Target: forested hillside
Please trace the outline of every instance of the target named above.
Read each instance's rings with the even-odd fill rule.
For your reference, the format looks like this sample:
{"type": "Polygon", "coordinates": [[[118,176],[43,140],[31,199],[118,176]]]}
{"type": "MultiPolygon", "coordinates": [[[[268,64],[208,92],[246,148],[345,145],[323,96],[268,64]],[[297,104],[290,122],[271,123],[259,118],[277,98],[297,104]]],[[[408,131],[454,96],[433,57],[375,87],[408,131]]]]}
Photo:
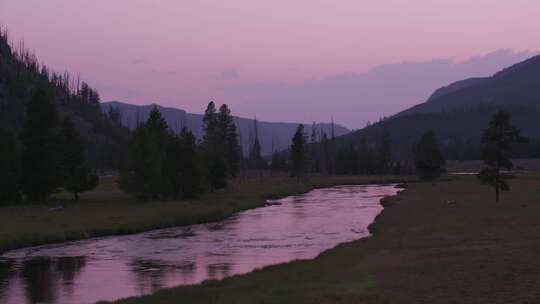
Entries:
{"type": "MultiPolygon", "coordinates": [[[[298,125],[297,123],[286,123],[258,121],[258,134],[260,141],[262,155],[271,155],[272,149],[277,150],[287,149],[298,125]]],[[[203,114],[198,114],[188,113],[184,110],[156,105],[163,117],[174,131],[178,132],[184,126],[190,129],[198,139],[202,139],[203,133],[203,114]]],[[[118,110],[117,114],[124,125],[131,129],[135,129],[136,121],[146,121],[154,105],[136,105],[118,102],[106,102],[102,103],[103,111],[108,112],[110,107],[118,110]]],[[[254,119],[244,118],[235,116],[234,121],[237,126],[241,143],[246,153],[253,144],[255,136],[255,124],[254,119]]],[[[309,135],[314,126],[318,132],[332,133],[332,125],[329,123],[318,123],[314,125],[306,125],[306,131],[309,135]]],[[[336,136],[344,135],[350,131],[346,128],[338,124],[334,124],[334,132],[336,136]]]]}
{"type": "Polygon", "coordinates": [[[472,108],[482,105],[519,105],[529,107],[540,108],[540,56],[536,56],[527,60],[507,68],[488,78],[475,78],[457,82],[441,89],[437,90],[434,94],[428,101],[401,112],[397,116],[422,113],[428,113],[446,111],[459,108],[472,108]]]}
{"type": "Polygon", "coordinates": [[[413,145],[426,130],[433,130],[441,143],[445,156],[451,159],[478,159],[480,155],[480,145],[479,141],[481,132],[495,112],[502,109],[508,111],[511,116],[512,123],[522,130],[523,134],[532,140],[527,144],[520,144],[517,148],[517,157],[540,157],[540,55],[505,69],[488,78],[477,78],[467,79],[436,90],[427,101],[365,128],[337,138],[339,145],[343,147],[358,146],[364,138],[374,146],[385,133],[389,135],[392,147],[393,156],[398,159],[411,159],[413,145]]]}
{"type": "Polygon", "coordinates": [[[67,73],[60,74],[50,70],[44,65],[38,62],[36,56],[27,50],[22,42],[15,46],[10,45],[7,31],[0,31],[0,127],[17,142],[25,117],[26,108],[37,88],[47,89],[53,96],[58,110],[61,117],[70,116],[83,139],[87,150],[87,161],[91,167],[102,169],[116,168],[120,162],[121,151],[125,145],[129,132],[119,124],[113,122],[101,111],[99,94],[85,83],[67,73]]]}

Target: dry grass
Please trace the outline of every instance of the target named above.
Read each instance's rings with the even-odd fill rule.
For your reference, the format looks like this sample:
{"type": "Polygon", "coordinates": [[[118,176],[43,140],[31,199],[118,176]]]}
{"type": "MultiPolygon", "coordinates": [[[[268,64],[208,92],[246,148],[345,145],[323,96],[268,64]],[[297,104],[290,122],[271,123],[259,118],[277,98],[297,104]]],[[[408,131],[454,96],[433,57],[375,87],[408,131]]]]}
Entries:
{"type": "Polygon", "coordinates": [[[502,203],[495,203],[493,191],[488,187],[480,185],[474,177],[454,177],[441,182],[409,184],[406,191],[390,200],[388,207],[377,220],[375,236],[339,246],[310,261],[302,261],[268,267],[260,271],[219,281],[209,281],[199,285],[164,290],[150,296],[119,301],[123,304],[140,303],[387,303],[540,303],[540,290],[537,285],[540,274],[540,224],[540,175],[525,175],[512,181],[513,192],[503,194],[502,203]]]}

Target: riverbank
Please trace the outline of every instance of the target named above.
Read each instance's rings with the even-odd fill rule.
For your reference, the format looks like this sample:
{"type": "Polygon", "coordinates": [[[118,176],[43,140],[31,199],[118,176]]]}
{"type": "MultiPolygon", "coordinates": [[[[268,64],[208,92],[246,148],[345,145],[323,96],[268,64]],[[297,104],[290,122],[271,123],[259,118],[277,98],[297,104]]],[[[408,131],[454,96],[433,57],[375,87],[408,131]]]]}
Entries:
{"type": "Polygon", "coordinates": [[[387,207],[377,219],[373,237],[342,245],[324,253],[314,260],[293,262],[265,268],[256,272],[219,281],[208,281],[199,285],[163,290],[149,296],[124,300],[117,303],[171,303],[177,301],[185,303],[535,303],[540,301],[536,280],[540,275],[540,243],[540,177],[537,173],[519,176],[511,182],[512,192],[502,194],[502,203],[495,203],[492,189],[479,184],[474,176],[456,176],[437,183],[411,183],[403,193],[387,200],[387,207]]]}
{"type": "Polygon", "coordinates": [[[222,220],[237,212],[262,206],[267,199],[274,199],[306,192],[312,189],[337,185],[402,182],[408,178],[385,176],[315,176],[307,183],[298,183],[293,179],[285,175],[273,175],[260,178],[233,182],[229,188],[219,192],[206,194],[197,200],[183,201],[172,201],[138,202],[128,195],[119,190],[113,178],[102,180],[96,190],[81,194],[79,202],[67,201],[71,196],[64,194],[59,195],[58,199],[66,202],[64,211],[58,212],[47,211],[53,206],[24,205],[18,206],[0,206],[0,252],[23,247],[83,239],[101,236],[127,234],[168,227],[194,224],[222,220]]]}

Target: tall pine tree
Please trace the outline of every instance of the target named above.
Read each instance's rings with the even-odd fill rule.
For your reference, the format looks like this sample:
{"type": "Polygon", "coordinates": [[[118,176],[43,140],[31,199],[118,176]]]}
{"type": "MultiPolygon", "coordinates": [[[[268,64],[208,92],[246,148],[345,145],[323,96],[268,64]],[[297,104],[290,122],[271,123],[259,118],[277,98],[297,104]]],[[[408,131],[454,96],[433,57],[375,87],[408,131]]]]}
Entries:
{"type": "Polygon", "coordinates": [[[478,179],[483,183],[492,186],[495,190],[495,199],[498,203],[500,196],[500,191],[509,191],[510,187],[506,180],[508,178],[500,172],[504,169],[509,170],[513,168],[513,164],[511,160],[512,152],[512,148],[514,144],[527,141],[528,140],[520,135],[520,130],[510,124],[510,114],[504,111],[499,111],[493,117],[489,124],[488,128],[483,131],[482,138],[483,148],[482,157],[486,166],[478,175],[478,179]]]}
{"type": "Polygon", "coordinates": [[[60,128],[59,149],[60,162],[62,169],[64,187],[67,191],[72,192],[76,201],[79,199],[78,193],[94,189],[97,185],[98,179],[96,175],[91,173],[89,169],[85,167],[85,148],[81,138],[77,131],[75,129],[73,122],[70,117],[66,117],[63,121],[60,128]]]}
{"type": "Polygon", "coordinates": [[[58,131],[59,119],[55,104],[51,93],[41,88],[36,91],[27,107],[26,118],[20,138],[23,145],[22,162],[22,190],[30,200],[36,200],[42,203],[46,203],[49,195],[57,190],[62,184],[62,172],[58,156],[58,131]]]}
{"type": "Polygon", "coordinates": [[[154,106],[146,122],[139,125],[133,133],[129,146],[126,162],[121,172],[120,184],[123,189],[134,194],[141,199],[165,199],[170,195],[172,187],[170,179],[166,178],[168,165],[167,162],[167,148],[170,141],[170,133],[166,122],[163,118],[158,110],[154,106]]]}
{"type": "Polygon", "coordinates": [[[304,127],[301,123],[297,128],[297,129],[292,139],[291,152],[291,176],[296,177],[299,181],[305,177],[307,166],[307,139],[306,135],[304,131],[304,127]]]}
{"type": "Polygon", "coordinates": [[[14,203],[20,201],[21,197],[19,181],[20,177],[20,161],[15,141],[10,134],[2,129],[0,129],[0,204],[7,203],[14,203]]]}
{"type": "Polygon", "coordinates": [[[199,158],[197,154],[196,138],[191,131],[184,127],[181,131],[179,138],[180,138],[181,156],[181,175],[180,186],[184,198],[194,198],[202,191],[201,182],[202,177],[199,158]]]}
{"type": "Polygon", "coordinates": [[[421,179],[433,180],[440,177],[440,176],[445,170],[445,161],[441,152],[433,131],[429,131],[424,134],[416,145],[414,149],[416,173],[421,179]]]}
{"type": "Polygon", "coordinates": [[[222,127],[225,125],[226,115],[222,114],[219,118],[218,116],[214,102],[210,102],[208,105],[203,118],[203,128],[205,133],[203,138],[202,147],[204,154],[204,160],[206,167],[206,176],[211,189],[217,189],[227,187],[228,171],[228,167],[224,144],[225,132],[222,127]]]}

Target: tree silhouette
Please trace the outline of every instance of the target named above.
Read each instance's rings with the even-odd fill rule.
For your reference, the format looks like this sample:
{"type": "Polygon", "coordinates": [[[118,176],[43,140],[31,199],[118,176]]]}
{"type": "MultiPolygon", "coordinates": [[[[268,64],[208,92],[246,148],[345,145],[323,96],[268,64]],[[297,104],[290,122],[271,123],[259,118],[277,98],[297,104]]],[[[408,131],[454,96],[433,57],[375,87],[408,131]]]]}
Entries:
{"type": "Polygon", "coordinates": [[[503,111],[499,111],[493,117],[489,124],[488,128],[483,131],[482,138],[483,147],[482,156],[486,167],[478,173],[478,178],[483,184],[487,184],[495,188],[495,201],[499,202],[500,191],[509,191],[510,187],[507,181],[507,176],[501,173],[502,168],[508,170],[513,169],[513,164],[511,160],[512,146],[516,143],[525,142],[528,140],[520,135],[520,130],[510,124],[510,113],[503,111]]]}
{"type": "Polygon", "coordinates": [[[307,148],[307,138],[304,132],[304,127],[301,123],[297,128],[297,129],[292,139],[291,152],[291,176],[296,177],[300,181],[305,175],[305,171],[307,166],[306,162],[307,148]]]}
{"type": "Polygon", "coordinates": [[[13,203],[17,202],[21,199],[20,192],[19,177],[20,179],[20,162],[16,147],[15,141],[7,132],[0,128],[0,204],[5,203],[13,203]]]}
{"type": "Polygon", "coordinates": [[[443,157],[433,131],[430,130],[424,134],[416,145],[414,149],[416,173],[421,179],[425,179],[432,180],[440,177],[440,176],[445,170],[445,161],[443,157]]]}
{"type": "Polygon", "coordinates": [[[54,102],[51,93],[41,88],[37,90],[27,108],[26,120],[21,133],[20,138],[23,145],[22,162],[22,190],[27,195],[30,200],[37,200],[42,203],[46,203],[49,195],[60,187],[62,183],[60,163],[58,157],[58,116],[54,102]]]}
{"type": "Polygon", "coordinates": [[[62,169],[64,187],[67,191],[72,192],[76,201],[79,199],[78,193],[94,189],[97,185],[98,180],[97,176],[89,171],[84,165],[85,159],[85,147],[78,133],[75,129],[73,122],[69,116],[63,120],[60,128],[59,151],[60,161],[62,169]]]}

